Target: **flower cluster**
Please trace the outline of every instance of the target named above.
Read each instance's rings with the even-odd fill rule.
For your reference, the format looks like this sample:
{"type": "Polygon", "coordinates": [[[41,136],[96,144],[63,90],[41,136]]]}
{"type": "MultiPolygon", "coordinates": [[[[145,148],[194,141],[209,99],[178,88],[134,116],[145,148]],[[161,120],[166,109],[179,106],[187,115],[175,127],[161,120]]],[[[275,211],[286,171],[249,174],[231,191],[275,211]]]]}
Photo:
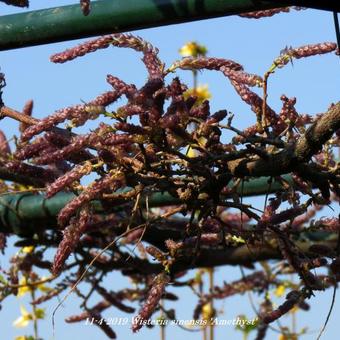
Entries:
{"type": "Polygon", "coordinates": [[[239,14],[240,17],[252,19],[257,19],[266,17],[270,17],[277,14],[282,13],[286,13],[290,12],[291,9],[296,10],[298,11],[304,9],[301,7],[294,6],[292,7],[288,7],[276,8],[251,12],[239,14]]]}
{"type": "MultiPolygon", "coordinates": [[[[110,74],[105,78],[109,89],[89,102],[60,109],[40,120],[32,117],[33,101],[27,102],[22,113],[10,113],[21,122],[21,135],[13,153],[4,134],[0,132],[0,174],[6,191],[35,190],[41,198],[41,212],[46,229],[36,227],[34,237],[20,240],[20,246],[34,246],[25,258],[13,260],[11,270],[6,273],[8,282],[0,292],[4,295],[16,294],[33,281],[20,282],[20,272],[29,273],[34,266],[51,270],[54,279],[63,272],[67,273],[56,287],[33,299],[33,306],[45,302],[72,286],[83,302],[84,312],[68,318],[67,323],[91,320],[108,336],[115,337],[114,331],[101,321],[103,312],[111,306],[132,314],[135,309],[127,303],[139,301],[142,306],[133,323],[133,332],[139,330],[159,307],[161,299],[177,300],[176,296],[166,290],[170,281],[176,286],[187,286],[196,291],[200,301],[195,309],[195,317],[216,315],[212,301],[251,291],[266,295],[262,310],[259,333],[265,333],[265,324],[273,321],[311,297],[314,292],[330,286],[339,278],[338,256],[332,236],[339,231],[339,217],[311,220],[321,208],[339,199],[339,167],[331,150],[340,127],[340,104],[336,103],[316,118],[296,110],[296,98],[281,97],[282,105],[278,110],[267,102],[267,77],[292,60],[336,51],[335,43],[324,43],[285,49],[263,76],[247,72],[242,65],[232,60],[206,56],[206,49],[197,43],[188,43],[181,51],[183,58],[166,68],[159,58],[157,49],[141,38],[128,34],[113,34],[88,41],[51,57],[52,62],[63,63],[110,46],[129,48],[140,52],[149,76],[143,86],[130,85],[110,74]],[[218,71],[231,83],[240,99],[255,113],[256,123],[242,131],[238,129],[233,115],[227,108],[213,112],[210,105],[211,96],[206,87],[195,86],[191,89],[176,76],[168,78],[181,70],[189,70],[195,75],[198,70],[218,71]],[[265,271],[254,271],[238,280],[214,288],[204,294],[202,277],[184,279],[191,268],[231,264],[250,265],[259,259],[265,271]],[[134,287],[118,291],[106,290],[101,283],[102,277],[117,269],[132,281],[134,287]],[[279,308],[273,311],[268,291],[275,288],[279,298],[287,287],[280,277],[291,273],[298,274],[299,283],[289,285],[292,290],[279,308]],[[264,209],[258,209],[244,202],[243,196],[266,194],[264,209]],[[74,288],[81,278],[92,286],[88,296],[74,288]],[[314,272],[315,268],[328,266],[328,258],[332,260],[331,273],[322,277],[314,272]],[[53,246],[58,247],[53,262],[45,259],[45,250],[53,246]],[[88,308],[88,301],[95,292],[104,300],[88,308]],[[325,246],[315,235],[321,232],[327,235],[325,246]],[[65,204],[59,209],[54,209],[53,203],[65,199],[65,204]],[[86,130],[89,120],[99,122],[97,127],[86,130]],[[278,265],[267,264],[266,259],[282,259],[278,265]],[[225,130],[233,134],[233,138],[226,143],[225,130]],[[72,128],[82,126],[84,133],[76,134],[72,128]],[[89,262],[93,268],[82,276],[82,272],[89,262]],[[14,181],[18,186],[9,187],[5,180],[14,181]],[[58,210],[56,219],[50,218],[54,210],[58,210]],[[263,89],[263,96],[257,93],[258,88],[263,89]]],[[[13,204],[11,200],[5,201],[12,209],[9,216],[21,208],[20,199],[13,204]]],[[[6,231],[0,235],[0,249],[3,249],[9,228],[6,224],[6,231]]],[[[174,314],[162,307],[162,317],[174,314]]],[[[23,312],[21,323],[33,316],[23,312]]],[[[90,2],[81,1],[86,14],[90,2]]]]}
{"type": "Polygon", "coordinates": [[[169,276],[163,273],[161,273],[155,277],[154,281],[143,306],[136,317],[134,318],[132,328],[133,332],[137,332],[143,325],[144,321],[149,319],[152,314],[157,306],[164,292],[165,287],[170,280],[169,276]]]}

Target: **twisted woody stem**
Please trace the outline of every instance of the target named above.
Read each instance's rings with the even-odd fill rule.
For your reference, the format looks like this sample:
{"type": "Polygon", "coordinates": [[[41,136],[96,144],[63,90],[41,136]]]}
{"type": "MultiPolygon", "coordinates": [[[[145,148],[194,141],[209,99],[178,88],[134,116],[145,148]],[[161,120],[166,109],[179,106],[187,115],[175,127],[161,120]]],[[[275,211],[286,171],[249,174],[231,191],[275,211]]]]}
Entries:
{"type": "Polygon", "coordinates": [[[334,105],[318,120],[308,128],[305,134],[300,137],[296,143],[288,146],[288,147],[277,153],[269,154],[266,159],[260,158],[254,160],[250,160],[246,158],[239,159],[228,162],[228,168],[233,176],[239,177],[252,176],[252,177],[271,176],[277,176],[291,172],[303,167],[310,160],[312,156],[319,152],[326,141],[328,141],[331,137],[340,127],[340,101],[334,105]]]}

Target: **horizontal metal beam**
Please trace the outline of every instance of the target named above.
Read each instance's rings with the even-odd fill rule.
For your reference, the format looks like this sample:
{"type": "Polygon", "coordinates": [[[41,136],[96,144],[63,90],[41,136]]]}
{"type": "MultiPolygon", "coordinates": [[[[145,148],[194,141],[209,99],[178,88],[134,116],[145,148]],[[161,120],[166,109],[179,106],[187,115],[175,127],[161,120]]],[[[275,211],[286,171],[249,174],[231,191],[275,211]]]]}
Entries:
{"type": "MultiPolygon", "coordinates": [[[[8,194],[0,196],[0,232],[5,232],[12,233],[23,236],[30,235],[43,229],[52,228],[56,226],[56,217],[61,209],[71,200],[75,198],[75,194],[68,192],[61,192],[47,200],[44,195],[27,193],[17,194],[8,194]]],[[[269,186],[269,176],[244,182],[243,187],[239,186],[238,193],[245,197],[253,196],[275,192],[283,188],[279,182],[273,181],[269,186]]],[[[153,193],[148,199],[148,207],[158,207],[170,205],[180,204],[181,201],[167,193],[153,193]]],[[[106,214],[99,201],[94,201],[93,204],[96,212],[106,214]]],[[[287,175],[281,176],[292,185],[291,176],[287,175]]],[[[115,209],[120,210],[119,204],[115,209]]],[[[230,188],[233,184],[232,182],[229,184],[230,188]]],[[[142,201],[145,202],[145,197],[142,201]]]]}
{"type": "Polygon", "coordinates": [[[338,10],[338,1],[330,0],[317,1],[311,0],[284,0],[278,1],[260,0],[130,0],[105,0],[92,2],[92,9],[90,15],[86,16],[83,15],[78,4],[4,16],[0,17],[0,50],[6,50],[23,47],[45,44],[104,34],[121,32],[133,30],[191,21],[272,8],[283,7],[291,5],[299,5],[330,10],[338,10]]]}

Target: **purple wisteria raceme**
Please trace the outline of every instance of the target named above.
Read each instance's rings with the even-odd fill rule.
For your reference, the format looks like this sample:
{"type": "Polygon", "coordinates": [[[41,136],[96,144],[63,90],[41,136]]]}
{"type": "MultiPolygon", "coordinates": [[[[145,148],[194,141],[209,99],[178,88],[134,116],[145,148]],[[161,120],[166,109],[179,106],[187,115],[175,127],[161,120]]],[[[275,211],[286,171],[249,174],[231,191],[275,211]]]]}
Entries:
{"type": "Polygon", "coordinates": [[[13,160],[9,161],[5,161],[7,162],[0,161],[0,166],[2,166],[9,171],[17,174],[25,176],[34,178],[43,183],[48,183],[54,181],[57,176],[57,175],[54,171],[40,167],[39,167],[25,163],[16,160],[13,160]]]}
{"type": "Polygon", "coordinates": [[[138,228],[140,229],[131,230],[121,242],[124,244],[133,244],[138,242],[141,238],[144,232],[144,229],[142,228],[138,228]]]}
{"type": "Polygon", "coordinates": [[[96,198],[103,192],[109,190],[114,191],[123,186],[124,186],[124,175],[120,173],[109,173],[93,183],[88,187],[78,196],[65,205],[59,213],[58,217],[58,221],[59,225],[63,226],[67,224],[70,219],[72,215],[74,215],[79,208],[85,204],[96,198]]]}
{"type": "Polygon", "coordinates": [[[167,128],[172,130],[178,128],[178,127],[180,124],[181,120],[181,116],[179,113],[175,114],[171,114],[167,113],[160,119],[159,123],[162,128],[167,128]]]}
{"type": "Polygon", "coordinates": [[[211,246],[220,244],[222,240],[221,235],[220,233],[206,233],[199,236],[201,237],[196,236],[188,238],[183,241],[176,242],[172,240],[166,240],[165,243],[168,249],[172,252],[177,251],[184,248],[192,248],[196,246],[198,242],[200,246],[211,246]]]}
{"type": "Polygon", "coordinates": [[[110,146],[118,145],[123,144],[129,144],[133,142],[133,138],[135,137],[129,134],[121,134],[107,133],[105,136],[105,140],[104,138],[101,142],[103,145],[110,146]]]}
{"type": "Polygon", "coordinates": [[[215,299],[223,299],[231,296],[237,294],[243,293],[250,290],[257,291],[255,290],[262,291],[268,287],[268,278],[266,274],[262,271],[257,271],[242,278],[242,279],[229,283],[229,284],[225,283],[223,287],[214,287],[212,291],[208,296],[215,299]]]}
{"type": "Polygon", "coordinates": [[[162,251],[157,248],[153,246],[147,246],[145,249],[146,253],[150,255],[154,258],[158,260],[160,262],[166,260],[166,256],[162,251]]]}
{"type": "Polygon", "coordinates": [[[205,124],[210,125],[215,124],[221,121],[228,116],[228,111],[226,110],[219,110],[209,117],[207,119],[205,123],[205,124]]]}
{"type": "Polygon", "coordinates": [[[247,215],[243,214],[241,217],[241,214],[235,213],[231,213],[229,210],[225,209],[219,215],[220,220],[229,228],[238,228],[242,227],[243,224],[248,222],[251,220],[250,219],[247,215]]]}
{"type": "Polygon", "coordinates": [[[325,218],[320,220],[319,220],[312,223],[311,227],[312,227],[318,230],[318,229],[323,231],[334,232],[338,232],[340,229],[340,222],[339,218],[325,218]]]}
{"type": "Polygon", "coordinates": [[[117,338],[116,334],[113,330],[109,325],[109,324],[102,320],[106,320],[102,317],[102,315],[98,313],[91,313],[90,318],[90,320],[102,330],[109,339],[115,339],[117,338]]]}
{"type": "Polygon", "coordinates": [[[186,57],[172,64],[169,69],[170,72],[178,68],[186,70],[197,70],[202,69],[215,70],[219,70],[223,67],[233,70],[238,71],[244,70],[243,69],[242,65],[234,61],[226,59],[220,58],[210,58],[204,57],[196,58],[190,57],[186,57]]]}
{"type": "Polygon", "coordinates": [[[289,98],[284,95],[283,94],[280,98],[281,100],[283,105],[280,114],[280,119],[284,120],[284,121],[288,119],[289,120],[293,120],[295,121],[298,115],[298,114],[295,108],[296,100],[296,98],[295,97],[291,98],[289,98]]]}
{"type": "Polygon", "coordinates": [[[101,106],[105,107],[113,103],[121,96],[123,92],[122,89],[120,89],[116,91],[108,91],[101,94],[94,99],[85,105],[88,106],[101,106]]]}
{"type": "MultiPolygon", "coordinates": [[[[206,119],[210,114],[210,105],[208,100],[205,100],[202,104],[195,106],[193,106],[190,110],[189,115],[192,117],[203,119],[206,119]]],[[[195,100],[196,102],[196,99],[195,100]]]]}
{"type": "Polygon", "coordinates": [[[294,58],[298,59],[317,55],[329,53],[337,50],[337,44],[332,42],[325,42],[321,43],[306,45],[297,48],[287,47],[281,51],[281,55],[273,61],[273,65],[277,67],[282,67],[289,63],[293,57],[294,58]]]}
{"type": "Polygon", "coordinates": [[[148,131],[144,128],[138,125],[135,125],[130,123],[122,122],[118,121],[120,122],[115,123],[114,126],[116,129],[124,132],[128,132],[130,134],[139,134],[143,135],[148,133],[148,131]]]}
{"type": "Polygon", "coordinates": [[[61,149],[41,155],[39,158],[35,158],[35,164],[48,164],[65,159],[70,156],[80,151],[84,148],[95,144],[100,142],[100,137],[97,132],[95,132],[82,136],[78,136],[72,140],[74,141],[61,149]]]}
{"type": "Polygon", "coordinates": [[[145,52],[142,60],[144,63],[148,71],[149,75],[149,79],[159,78],[163,78],[163,64],[162,64],[157,56],[158,50],[156,54],[153,49],[145,52]]]}
{"type": "Polygon", "coordinates": [[[267,324],[271,323],[290,311],[295,305],[297,305],[302,298],[302,296],[301,292],[297,291],[291,291],[286,297],[286,301],[275,310],[270,312],[264,316],[262,321],[267,324]]]}
{"type": "Polygon", "coordinates": [[[139,89],[139,90],[135,95],[133,99],[133,103],[141,105],[144,108],[150,108],[154,103],[155,99],[155,95],[159,89],[160,91],[164,85],[164,83],[162,79],[157,78],[153,78],[148,80],[143,87],[139,89]]]}
{"type": "Polygon", "coordinates": [[[144,110],[140,105],[132,104],[128,104],[118,108],[117,113],[118,116],[124,118],[130,117],[131,116],[138,115],[144,112],[144,110]]]}
{"type": "Polygon", "coordinates": [[[311,56],[329,53],[335,51],[337,48],[337,44],[333,42],[324,42],[322,43],[306,45],[296,48],[291,49],[288,53],[292,56],[297,59],[311,56]]]}
{"type": "Polygon", "coordinates": [[[283,105],[281,111],[279,115],[279,119],[275,128],[278,134],[280,129],[280,124],[282,125],[281,129],[283,130],[287,125],[287,124],[291,123],[295,126],[299,128],[300,127],[304,127],[304,126],[313,122],[313,117],[307,114],[300,114],[295,110],[296,99],[295,97],[289,98],[288,98],[284,95],[283,94],[280,98],[283,103],[283,105]]]}
{"type": "Polygon", "coordinates": [[[109,292],[101,286],[97,285],[96,287],[96,291],[107,301],[111,303],[111,305],[127,313],[134,313],[135,311],[135,309],[122,303],[121,300],[118,295],[113,292],[109,292]]]}
{"type": "MultiPolygon", "coordinates": [[[[46,133],[43,135],[50,144],[58,148],[69,145],[73,140],[70,135],[52,132],[51,131],[46,133]]],[[[73,154],[71,154],[68,158],[68,160],[72,161],[74,163],[80,163],[88,160],[93,158],[94,157],[88,150],[84,149],[82,149],[73,154]]]]}
{"type": "Polygon", "coordinates": [[[208,217],[210,218],[205,219],[202,224],[202,231],[205,233],[218,233],[222,231],[224,226],[222,220],[221,221],[219,216],[219,218],[214,218],[208,217]]]}
{"type": "Polygon", "coordinates": [[[281,13],[287,13],[290,11],[290,7],[280,7],[282,8],[277,8],[265,10],[256,11],[245,13],[239,14],[238,16],[245,18],[253,19],[257,19],[265,17],[270,17],[276,14],[281,13]]]}
{"type": "Polygon", "coordinates": [[[110,46],[112,42],[112,35],[107,35],[96,39],[88,41],[75,47],[66,50],[60,53],[53,54],[50,58],[50,60],[55,63],[63,63],[96,51],[99,49],[104,49],[110,46]]]}
{"type": "Polygon", "coordinates": [[[279,207],[282,201],[280,197],[277,197],[269,200],[269,204],[265,207],[264,212],[261,217],[261,222],[265,223],[269,223],[271,220],[271,218],[274,214],[275,216],[276,211],[279,207]]]}
{"type": "Polygon", "coordinates": [[[89,107],[94,106],[101,106],[105,107],[113,103],[122,95],[125,87],[123,82],[120,90],[116,91],[109,91],[102,94],[98,96],[87,104],[77,105],[65,108],[58,110],[51,115],[41,120],[36,124],[29,127],[22,133],[21,140],[23,141],[27,141],[36,135],[44,131],[47,131],[51,129],[55,126],[67,120],[73,120],[73,123],[77,126],[83,125],[88,119],[91,119],[91,112],[89,111],[89,107]]]}
{"type": "Polygon", "coordinates": [[[238,135],[232,138],[233,143],[237,144],[245,142],[247,137],[251,137],[255,135],[258,131],[259,130],[257,125],[253,125],[242,131],[242,134],[244,135],[238,135]]]}
{"type": "Polygon", "coordinates": [[[61,287],[63,288],[59,288],[53,289],[45,294],[35,299],[30,303],[33,305],[37,305],[50,300],[54,297],[59,295],[66,287],[61,287]]]}
{"type": "MultiPolygon", "coordinates": [[[[262,111],[263,100],[256,93],[252,91],[245,85],[234,80],[230,80],[236,91],[239,95],[243,101],[244,101],[249,105],[251,106],[252,111],[256,113],[257,115],[261,113],[262,111]]],[[[267,103],[266,105],[266,117],[273,126],[277,123],[278,118],[276,113],[275,112],[272,108],[271,109],[267,103]]]]}
{"type": "Polygon", "coordinates": [[[24,146],[17,149],[14,154],[16,159],[23,160],[28,159],[38,155],[41,151],[46,149],[51,146],[51,145],[47,139],[45,134],[44,136],[38,137],[32,144],[28,144],[24,146]]]}
{"type": "Polygon", "coordinates": [[[306,194],[311,192],[312,188],[312,186],[302,179],[298,174],[294,173],[292,173],[292,180],[294,181],[294,185],[303,193],[306,194]]]}
{"type": "Polygon", "coordinates": [[[28,100],[25,104],[23,108],[22,112],[24,115],[31,116],[32,114],[34,104],[33,100],[28,100]]]}
{"type": "Polygon", "coordinates": [[[83,109],[83,105],[76,105],[78,106],[64,108],[57,111],[51,115],[41,120],[36,124],[29,127],[22,133],[21,138],[22,141],[27,141],[36,135],[44,131],[50,130],[52,128],[56,125],[63,122],[68,119],[72,119],[75,116],[79,115],[83,109]]]}
{"type": "Polygon", "coordinates": [[[290,208],[285,210],[278,213],[274,213],[274,212],[268,216],[265,217],[265,220],[260,222],[258,226],[265,224],[277,225],[282,223],[286,221],[292,220],[298,216],[303,214],[306,210],[306,208],[302,206],[298,206],[296,207],[290,208]]]}
{"type": "Polygon", "coordinates": [[[48,164],[65,159],[69,158],[81,161],[87,160],[91,158],[91,154],[86,151],[85,148],[90,146],[95,147],[99,144],[103,142],[103,135],[107,133],[110,128],[107,124],[101,124],[96,130],[88,134],[84,135],[77,135],[72,139],[71,139],[69,144],[65,144],[68,142],[68,139],[61,135],[53,134],[49,135],[48,139],[53,140],[53,144],[55,144],[59,147],[65,145],[65,146],[60,149],[46,153],[44,151],[39,157],[34,160],[36,164],[48,164]],[[61,144],[57,145],[58,140],[61,144]]]}
{"type": "Polygon", "coordinates": [[[268,324],[263,323],[261,320],[263,317],[263,316],[272,311],[272,302],[268,299],[264,299],[264,300],[260,305],[258,315],[260,318],[260,320],[258,323],[257,328],[257,332],[255,340],[264,340],[266,337],[267,331],[269,327],[268,328],[268,324]]]}
{"type": "Polygon", "coordinates": [[[2,130],[0,130],[0,154],[2,155],[6,155],[11,153],[10,147],[9,145],[6,137],[2,130]]]}
{"type": "Polygon", "coordinates": [[[171,84],[166,88],[166,92],[167,98],[168,98],[172,97],[174,100],[185,93],[188,89],[187,85],[183,84],[178,77],[174,77],[176,78],[172,79],[171,84]]]}
{"type": "Polygon", "coordinates": [[[55,63],[63,63],[92,52],[109,47],[111,45],[119,47],[130,48],[144,53],[143,61],[149,73],[150,78],[158,77],[162,77],[162,73],[163,65],[157,56],[158,50],[149,43],[143,40],[142,38],[134,36],[130,34],[115,34],[111,35],[107,35],[93,40],[88,41],[73,48],[65,50],[64,52],[58,53],[51,56],[50,60],[55,63]]]}
{"type": "Polygon", "coordinates": [[[74,250],[77,246],[80,238],[86,229],[86,224],[90,221],[91,215],[90,217],[89,209],[85,207],[85,208],[80,211],[79,218],[72,218],[69,225],[63,230],[63,238],[58,247],[54,260],[52,268],[52,273],[55,275],[59,274],[66,260],[69,256],[74,250]]]}
{"type": "Polygon", "coordinates": [[[70,185],[75,181],[76,181],[80,180],[83,176],[87,175],[91,172],[93,167],[92,166],[91,162],[85,162],[85,164],[80,165],[76,165],[73,169],[62,176],[61,176],[55,181],[49,185],[47,187],[46,193],[46,197],[49,198],[53,196],[58,192],[62,190],[66,187],[70,185]]]}
{"type": "Polygon", "coordinates": [[[223,74],[231,80],[235,81],[241,84],[247,85],[253,87],[255,86],[262,87],[263,83],[263,78],[255,74],[250,74],[246,72],[242,71],[236,71],[225,66],[221,66],[220,70],[223,74]]]}
{"type": "Polygon", "coordinates": [[[58,148],[69,145],[72,141],[71,135],[67,133],[57,133],[52,131],[48,131],[42,136],[52,145],[53,145],[58,148]]]}
{"type": "Polygon", "coordinates": [[[108,308],[112,306],[111,305],[107,300],[102,300],[89,310],[86,311],[78,315],[73,315],[66,318],[65,321],[68,323],[74,323],[78,322],[83,321],[91,317],[91,313],[94,312],[99,312],[103,311],[108,308]]]}
{"type": "Polygon", "coordinates": [[[127,84],[117,77],[116,77],[112,75],[108,74],[106,78],[106,80],[117,92],[125,94],[128,99],[132,98],[132,97],[137,91],[137,89],[135,85],[131,84],[127,84]]]}
{"type": "MultiPolygon", "coordinates": [[[[22,113],[23,115],[32,116],[33,106],[33,100],[30,100],[26,102],[23,108],[22,113]]],[[[21,122],[19,126],[19,131],[22,133],[29,125],[26,124],[21,122]]]]}
{"type": "Polygon", "coordinates": [[[152,286],[145,301],[143,306],[140,310],[137,316],[134,317],[132,324],[132,332],[136,332],[142,327],[144,322],[149,319],[155,310],[165,290],[166,285],[170,282],[170,278],[166,273],[161,273],[156,276],[153,281],[152,286]]]}

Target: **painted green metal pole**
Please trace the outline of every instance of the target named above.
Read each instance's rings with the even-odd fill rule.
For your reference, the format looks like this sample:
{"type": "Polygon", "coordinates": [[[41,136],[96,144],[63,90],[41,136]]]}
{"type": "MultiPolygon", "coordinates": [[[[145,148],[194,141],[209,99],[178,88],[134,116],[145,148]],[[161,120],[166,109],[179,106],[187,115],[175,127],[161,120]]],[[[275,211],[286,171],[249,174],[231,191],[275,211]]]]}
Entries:
{"type": "Polygon", "coordinates": [[[92,2],[92,9],[89,16],[83,16],[80,9],[79,4],[40,10],[0,17],[0,50],[4,50],[63,41],[110,33],[120,32],[185,22],[253,11],[292,5],[300,5],[338,11],[338,1],[330,0],[317,1],[311,0],[282,0],[278,1],[262,0],[104,0],[92,2]]]}
{"type": "MultiPolygon", "coordinates": [[[[25,193],[21,194],[8,194],[0,196],[0,232],[8,232],[23,236],[31,234],[40,230],[56,226],[56,217],[59,212],[69,201],[76,196],[72,193],[61,192],[49,199],[40,194],[25,193]]],[[[254,196],[274,192],[282,188],[279,182],[273,182],[270,186],[268,182],[269,177],[265,177],[245,182],[241,191],[241,187],[238,192],[244,196],[254,196]]],[[[176,204],[181,204],[180,200],[166,193],[154,193],[148,199],[148,207],[157,207],[176,204]]],[[[93,202],[96,211],[99,213],[105,213],[98,201],[93,202]]],[[[288,175],[281,176],[290,183],[292,183],[291,177],[288,175]]]]}

